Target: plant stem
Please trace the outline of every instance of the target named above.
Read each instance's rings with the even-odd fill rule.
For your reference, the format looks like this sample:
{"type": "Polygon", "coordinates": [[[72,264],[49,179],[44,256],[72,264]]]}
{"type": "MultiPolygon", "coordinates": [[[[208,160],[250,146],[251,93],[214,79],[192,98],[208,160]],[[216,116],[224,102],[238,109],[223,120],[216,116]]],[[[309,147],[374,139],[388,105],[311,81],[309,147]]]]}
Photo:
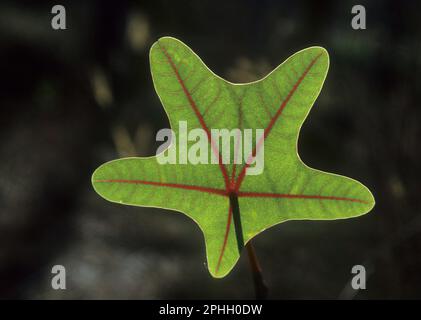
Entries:
{"type": "MultiPolygon", "coordinates": [[[[263,278],[262,271],[257,257],[253,245],[250,239],[246,246],[253,279],[256,299],[262,300],[267,299],[268,295],[268,288],[263,278]]],[[[232,193],[229,196],[230,204],[232,208],[234,224],[238,247],[240,253],[244,247],[244,243],[242,226],[241,221],[240,208],[237,194],[232,193]]]]}
{"type": "Polygon", "coordinates": [[[260,300],[264,300],[268,298],[268,288],[263,278],[262,270],[255,252],[255,250],[252,244],[251,239],[247,244],[246,246],[250,265],[252,273],[254,284],[255,293],[256,299],[260,300]]]}

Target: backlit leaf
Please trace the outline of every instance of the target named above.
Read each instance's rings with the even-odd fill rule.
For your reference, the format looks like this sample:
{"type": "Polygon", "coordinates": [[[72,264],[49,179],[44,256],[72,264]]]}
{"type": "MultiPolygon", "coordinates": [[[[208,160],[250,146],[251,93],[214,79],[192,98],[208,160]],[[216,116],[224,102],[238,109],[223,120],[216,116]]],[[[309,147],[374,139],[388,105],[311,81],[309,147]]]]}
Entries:
{"type": "MultiPolygon", "coordinates": [[[[290,57],[264,78],[255,82],[243,84],[233,84],[212,73],[195,53],[181,41],[165,36],[153,45],[150,52],[151,72],[156,91],[168,115],[171,126],[175,133],[174,140],[166,153],[179,146],[179,141],[188,140],[185,132],[180,129],[180,121],[185,121],[189,130],[199,128],[204,130],[205,138],[211,140],[211,129],[262,129],[264,133],[260,140],[254,135],[252,154],[264,153],[264,171],[257,175],[247,175],[249,160],[236,165],[234,160],[244,156],[238,152],[238,143],[230,143],[229,164],[223,164],[221,151],[209,142],[208,148],[209,158],[214,156],[218,164],[180,164],[179,150],[174,149],[177,153],[177,164],[159,164],[156,156],[145,158],[126,158],[105,163],[94,172],[92,182],[96,192],[109,201],[130,205],[166,208],[184,213],[196,222],[204,234],[209,271],[215,277],[222,277],[229,273],[239,258],[241,250],[248,241],[267,228],[285,221],[302,219],[321,220],[349,218],[359,216],[371,210],[374,205],[374,198],[365,186],[350,178],[310,168],[303,163],[297,152],[297,143],[300,129],[323,85],[329,66],[328,52],[320,47],[311,47],[298,52],[290,57]]],[[[187,151],[196,141],[187,141],[187,151]]],[[[250,154],[244,159],[251,160],[250,154]]]]}

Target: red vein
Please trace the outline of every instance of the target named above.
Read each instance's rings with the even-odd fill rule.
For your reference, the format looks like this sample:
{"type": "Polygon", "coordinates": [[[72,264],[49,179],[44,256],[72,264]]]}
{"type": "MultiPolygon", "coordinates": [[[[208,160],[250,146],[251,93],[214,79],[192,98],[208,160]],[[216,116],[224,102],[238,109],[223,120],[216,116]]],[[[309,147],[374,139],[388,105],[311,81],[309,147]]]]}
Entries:
{"type": "Polygon", "coordinates": [[[240,143],[239,142],[238,134],[237,137],[237,139],[235,147],[234,155],[234,159],[233,168],[231,174],[231,179],[230,186],[233,187],[234,187],[235,181],[234,182],[236,173],[237,157],[240,143]]]}
{"type": "Polygon", "coordinates": [[[253,154],[257,156],[263,142],[267,137],[271,131],[274,125],[282,113],[284,109],[296,91],[299,86],[302,82],[310,70],[322,54],[319,54],[313,59],[307,67],[291,89],[286,97],[282,102],[280,106],[275,114],[271,119],[268,125],[264,131],[264,135],[260,139],[247,159],[246,163],[243,167],[241,172],[239,176],[235,187],[235,191],[238,192],[243,181],[245,176],[247,167],[250,165],[253,155],[253,154]]]}
{"type": "Polygon", "coordinates": [[[211,136],[210,130],[208,128],[204,120],[204,119],[191,95],[179,73],[179,72],[174,62],[171,57],[166,50],[164,46],[163,46],[158,42],[159,45],[167,59],[184,93],[188,100],[190,105],[192,108],[202,127],[205,131],[208,138],[212,146],[212,149],[215,155],[219,159],[218,163],[222,174],[224,178],[225,184],[227,191],[229,188],[229,177],[226,169],[222,161],[222,157],[211,136]]]}
{"type": "Polygon", "coordinates": [[[368,202],[360,199],[344,197],[328,196],[315,195],[293,194],[279,194],[275,193],[253,192],[238,192],[238,197],[242,197],[269,198],[278,198],[301,199],[312,199],[323,200],[344,201],[355,202],[368,204],[368,202]]]}
{"type": "Polygon", "coordinates": [[[227,243],[230,229],[232,218],[232,207],[230,202],[228,213],[228,215],[226,227],[224,238],[217,264],[216,269],[216,273],[218,273],[220,265],[222,261],[222,256],[223,258],[224,253],[227,243]]]}
{"type": "Polygon", "coordinates": [[[212,188],[200,186],[183,184],[173,183],[167,183],[150,181],[140,180],[117,179],[104,179],[102,180],[96,180],[93,182],[102,183],[117,183],[138,184],[149,185],[163,187],[176,188],[180,189],[197,191],[202,192],[220,195],[223,196],[227,196],[226,190],[222,189],[212,188]]]}
{"type": "Polygon", "coordinates": [[[243,103],[244,95],[240,98],[240,102],[239,107],[240,107],[238,120],[238,126],[240,130],[237,134],[237,138],[235,146],[234,155],[234,160],[233,167],[231,175],[231,180],[230,182],[231,188],[235,188],[235,179],[237,163],[239,151],[240,144],[241,132],[243,125],[243,103]]]}

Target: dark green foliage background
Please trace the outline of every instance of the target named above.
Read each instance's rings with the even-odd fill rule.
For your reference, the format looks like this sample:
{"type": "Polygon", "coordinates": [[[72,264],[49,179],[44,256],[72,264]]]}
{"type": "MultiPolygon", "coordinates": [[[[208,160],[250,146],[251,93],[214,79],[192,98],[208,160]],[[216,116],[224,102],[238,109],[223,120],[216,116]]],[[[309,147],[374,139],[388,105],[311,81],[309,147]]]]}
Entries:
{"type": "Polygon", "coordinates": [[[202,236],[198,228],[184,216],[157,209],[128,207],[110,204],[96,195],[90,184],[91,173],[100,163],[126,155],[148,156],[156,151],[155,132],[169,123],[154,91],[149,69],[148,53],[150,45],[161,36],[170,35],[182,40],[195,50],[212,70],[232,81],[252,81],[264,75],[291,54],[310,45],[321,45],[330,52],[331,65],[325,85],[312,113],[302,129],[299,147],[301,158],[311,167],[352,177],[369,186],[376,199],[376,209],[363,217],[347,220],[285,223],[261,234],[254,242],[273,298],[421,298],[421,219],[419,190],[420,148],[420,80],[421,68],[419,4],[414,1],[360,1],[367,9],[367,30],[355,31],[350,26],[352,1],[233,1],[227,2],[205,1],[62,1],[67,10],[68,30],[55,32],[50,26],[52,1],[13,1],[5,0],[0,3],[0,251],[0,298],[253,298],[253,289],[245,258],[224,280],[212,280],[204,265],[205,255],[202,236]],[[368,272],[368,289],[355,295],[349,288],[350,272],[354,264],[364,264],[368,272]],[[68,270],[67,291],[53,291],[50,286],[51,266],[62,263],[68,270]],[[113,99],[95,97],[93,88],[104,89],[103,78],[107,78],[113,99]],[[127,32],[134,25],[135,34],[127,32]]]}

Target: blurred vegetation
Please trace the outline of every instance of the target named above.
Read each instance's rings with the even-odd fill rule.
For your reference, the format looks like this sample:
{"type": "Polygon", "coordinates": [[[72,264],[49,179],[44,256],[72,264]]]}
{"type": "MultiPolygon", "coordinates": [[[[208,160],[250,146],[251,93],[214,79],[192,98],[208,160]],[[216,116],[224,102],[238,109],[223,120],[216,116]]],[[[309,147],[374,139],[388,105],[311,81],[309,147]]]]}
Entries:
{"type": "Polygon", "coordinates": [[[253,0],[221,2],[213,1],[61,1],[67,11],[67,30],[55,31],[50,27],[52,1],[5,1],[0,2],[0,155],[0,298],[94,299],[99,298],[253,298],[253,288],[246,259],[242,258],[233,273],[222,280],[213,280],[205,267],[204,243],[199,228],[184,215],[157,209],[128,207],[108,203],[97,196],[91,187],[90,176],[94,168],[105,161],[128,155],[153,155],[157,147],[154,137],[159,128],[168,127],[166,115],[154,91],[149,70],[148,49],[159,36],[170,35],[181,39],[195,50],[212,70],[231,81],[241,82],[259,79],[292,53],[311,45],[323,45],[331,55],[331,66],[325,86],[300,135],[299,148],[303,160],[313,167],[354,177],[374,191],[377,205],[371,213],[360,218],[326,222],[288,221],[256,237],[255,245],[273,298],[421,298],[420,144],[420,108],[421,36],[420,3],[415,1],[358,1],[367,8],[367,30],[355,31],[350,27],[352,1],[289,1],[253,0]],[[358,292],[349,289],[352,265],[363,264],[368,272],[367,290],[358,292]],[[62,263],[67,269],[67,291],[53,291],[50,286],[51,266],[62,263]]]}

